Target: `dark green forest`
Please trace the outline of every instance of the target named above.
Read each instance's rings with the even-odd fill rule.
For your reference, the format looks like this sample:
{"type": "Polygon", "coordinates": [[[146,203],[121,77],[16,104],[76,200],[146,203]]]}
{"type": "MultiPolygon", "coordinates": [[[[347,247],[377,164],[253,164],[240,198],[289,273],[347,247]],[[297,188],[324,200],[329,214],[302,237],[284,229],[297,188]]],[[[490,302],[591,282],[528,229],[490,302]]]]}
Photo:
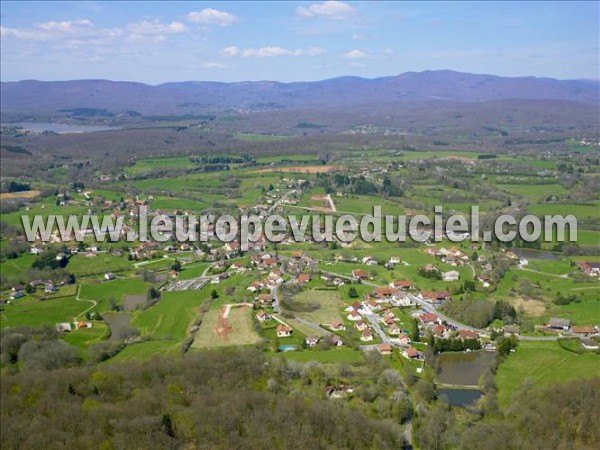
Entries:
{"type": "Polygon", "coordinates": [[[528,384],[516,394],[510,408],[502,412],[496,404],[493,386],[487,388],[482,405],[457,412],[437,397],[435,385],[426,379],[407,379],[413,395],[411,402],[405,381],[383,356],[373,353],[357,366],[291,362],[281,357],[268,357],[256,350],[189,353],[182,357],[157,359],[143,363],[132,362],[66,367],[50,370],[12,367],[3,377],[1,389],[1,449],[78,448],[123,449],[189,449],[193,448],[228,449],[278,448],[289,449],[353,448],[358,449],[397,449],[405,447],[405,424],[412,419],[415,442],[423,449],[590,449],[600,445],[600,429],[597,425],[600,400],[600,379],[579,380],[563,385],[534,388],[528,384]],[[352,392],[339,398],[327,397],[327,386],[352,386],[352,392]]]}

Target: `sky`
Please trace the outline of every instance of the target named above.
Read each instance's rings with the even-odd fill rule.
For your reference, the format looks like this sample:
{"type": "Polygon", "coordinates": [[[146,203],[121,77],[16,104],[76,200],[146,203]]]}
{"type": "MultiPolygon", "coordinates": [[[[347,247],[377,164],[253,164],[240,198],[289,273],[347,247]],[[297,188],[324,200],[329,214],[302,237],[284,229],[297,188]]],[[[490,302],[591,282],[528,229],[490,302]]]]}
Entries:
{"type": "Polygon", "coordinates": [[[2,81],[31,80],[107,79],[158,84],[170,81],[209,80],[230,82],[255,80],[308,81],[351,75],[371,78],[397,75],[405,72],[443,69],[508,76],[533,76],[563,79],[599,79],[600,2],[595,1],[573,2],[441,2],[374,1],[364,2],[159,2],[89,1],[67,2],[22,2],[2,0],[0,4],[0,76],[2,81]]]}

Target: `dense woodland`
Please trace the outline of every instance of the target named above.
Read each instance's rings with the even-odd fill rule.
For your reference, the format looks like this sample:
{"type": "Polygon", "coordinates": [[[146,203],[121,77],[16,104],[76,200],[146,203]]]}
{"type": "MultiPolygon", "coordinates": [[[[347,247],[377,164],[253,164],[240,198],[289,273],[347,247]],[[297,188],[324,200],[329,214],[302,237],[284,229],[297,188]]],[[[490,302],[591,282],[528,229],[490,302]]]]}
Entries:
{"type": "Polygon", "coordinates": [[[404,423],[412,418],[414,438],[422,449],[591,449],[600,446],[600,430],[595,423],[600,412],[600,378],[541,388],[525,384],[507,410],[500,411],[496,402],[492,373],[485,373],[480,383],[485,395],[479,403],[458,413],[437,397],[434,383],[426,379],[407,379],[412,392],[413,410],[405,381],[383,356],[373,353],[359,366],[296,363],[279,357],[270,358],[255,350],[195,353],[168,359],[157,359],[143,363],[131,362],[78,366],[77,356],[48,329],[21,329],[20,338],[13,333],[3,335],[2,354],[5,374],[1,385],[1,447],[6,449],[29,448],[92,448],[113,449],[150,448],[321,448],[396,449],[405,447],[404,423]],[[354,392],[342,398],[327,398],[326,387],[341,384],[354,387],[354,392]],[[471,424],[465,424],[465,414],[471,424]]]}

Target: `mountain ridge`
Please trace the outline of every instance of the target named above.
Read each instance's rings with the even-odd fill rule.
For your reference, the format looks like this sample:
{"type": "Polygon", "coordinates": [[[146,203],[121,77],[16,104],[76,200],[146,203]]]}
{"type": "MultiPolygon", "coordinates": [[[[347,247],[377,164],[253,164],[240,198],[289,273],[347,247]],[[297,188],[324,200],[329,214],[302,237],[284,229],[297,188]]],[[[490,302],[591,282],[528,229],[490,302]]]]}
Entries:
{"type": "Polygon", "coordinates": [[[560,80],[544,77],[504,77],[496,75],[463,73],[449,70],[429,71],[407,72],[394,76],[371,78],[345,76],[316,81],[282,82],[265,80],[261,81],[224,82],[212,81],[187,81],[169,82],[152,85],[138,82],[97,79],[54,81],[26,80],[1,83],[2,111],[44,111],[48,112],[72,108],[98,108],[115,112],[133,110],[146,114],[183,114],[193,112],[234,109],[262,110],[268,109],[321,108],[345,108],[355,105],[382,104],[416,102],[431,100],[471,103],[510,99],[529,100],[559,100],[598,105],[600,97],[600,82],[591,80],[560,80]]]}

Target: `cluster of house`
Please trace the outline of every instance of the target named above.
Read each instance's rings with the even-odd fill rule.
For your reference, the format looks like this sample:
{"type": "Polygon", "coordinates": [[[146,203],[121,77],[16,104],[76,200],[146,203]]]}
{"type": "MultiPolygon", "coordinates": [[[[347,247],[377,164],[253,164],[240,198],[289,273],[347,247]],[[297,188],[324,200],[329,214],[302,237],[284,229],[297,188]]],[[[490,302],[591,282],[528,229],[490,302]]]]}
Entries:
{"type": "Polygon", "coordinates": [[[600,277],[600,262],[593,262],[587,261],[583,262],[584,261],[576,263],[582,272],[590,276],[593,276],[600,277]]]}
{"type": "MultiPolygon", "coordinates": [[[[58,289],[54,282],[51,280],[41,281],[43,280],[34,280],[29,283],[29,286],[34,289],[43,289],[45,294],[52,294],[56,293],[58,289]]],[[[17,300],[21,298],[25,297],[27,287],[21,284],[17,284],[12,287],[10,292],[8,296],[10,300],[17,300]]],[[[62,285],[63,283],[59,283],[62,285]]]]}
{"type": "Polygon", "coordinates": [[[454,247],[449,250],[443,247],[439,249],[435,247],[428,247],[423,251],[429,255],[440,259],[442,263],[448,264],[455,267],[461,266],[467,263],[469,259],[469,257],[458,249],[454,247]]]}
{"type": "Polygon", "coordinates": [[[588,350],[598,350],[600,347],[597,341],[591,338],[600,336],[600,331],[598,326],[594,326],[572,325],[568,319],[555,318],[551,318],[544,329],[559,332],[563,335],[567,335],[579,338],[583,347],[588,350]]]}
{"type": "Polygon", "coordinates": [[[85,329],[92,328],[92,323],[83,321],[74,321],[72,326],[70,322],[55,323],[55,329],[60,333],[65,333],[70,332],[74,330],[85,329]]]}
{"type": "Polygon", "coordinates": [[[266,278],[259,280],[253,281],[246,289],[254,293],[259,291],[263,289],[271,289],[279,285],[284,282],[283,274],[280,269],[272,269],[268,274],[266,278]]]}

